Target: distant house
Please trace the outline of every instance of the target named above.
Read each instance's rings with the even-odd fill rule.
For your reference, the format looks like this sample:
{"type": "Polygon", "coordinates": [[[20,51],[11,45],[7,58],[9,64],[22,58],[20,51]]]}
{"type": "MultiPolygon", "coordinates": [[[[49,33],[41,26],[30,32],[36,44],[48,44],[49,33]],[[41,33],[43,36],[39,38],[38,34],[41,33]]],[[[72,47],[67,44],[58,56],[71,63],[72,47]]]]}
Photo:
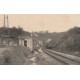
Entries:
{"type": "Polygon", "coordinates": [[[32,52],[33,49],[33,40],[31,36],[20,36],[19,39],[19,45],[28,47],[32,52]]]}
{"type": "Polygon", "coordinates": [[[1,36],[0,37],[0,45],[11,46],[17,46],[18,44],[18,39],[16,39],[12,36],[3,35],[1,36]]]}

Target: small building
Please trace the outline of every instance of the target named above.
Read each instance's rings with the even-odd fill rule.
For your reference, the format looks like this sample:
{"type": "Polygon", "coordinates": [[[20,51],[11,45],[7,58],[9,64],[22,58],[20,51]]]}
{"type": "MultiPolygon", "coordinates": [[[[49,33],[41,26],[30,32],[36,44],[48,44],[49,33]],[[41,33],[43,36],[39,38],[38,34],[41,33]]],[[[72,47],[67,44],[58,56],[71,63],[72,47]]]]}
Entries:
{"type": "Polygon", "coordinates": [[[4,35],[0,36],[0,47],[1,45],[8,46],[17,46],[18,44],[18,39],[16,39],[12,36],[11,36],[4,35]]]}
{"type": "Polygon", "coordinates": [[[33,49],[33,40],[31,36],[20,36],[19,39],[19,45],[28,47],[32,52],[33,49]]]}

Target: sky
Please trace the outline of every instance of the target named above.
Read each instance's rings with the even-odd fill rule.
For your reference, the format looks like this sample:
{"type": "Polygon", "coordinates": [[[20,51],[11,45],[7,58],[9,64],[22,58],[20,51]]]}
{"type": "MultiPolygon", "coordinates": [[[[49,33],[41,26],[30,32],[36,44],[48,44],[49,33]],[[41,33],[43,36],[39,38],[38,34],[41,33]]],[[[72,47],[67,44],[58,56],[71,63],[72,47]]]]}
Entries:
{"type": "MultiPolygon", "coordinates": [[[[79,26],[80,28],[80,14],[8,14],[9,20],[9,27],[11,27],[16,26],[16,27],[20,26],[26,31],[32,32],[35,31],[44,31],[48,30],[50,32],[62,32],[67,31],[67,30],[76,26],[79,26]]],[[[0,14],[0,27],[2,27],[3,26],[4,14],[0,14]]],[[[7,15],[6,13],[5,15],[7,15]]]]}

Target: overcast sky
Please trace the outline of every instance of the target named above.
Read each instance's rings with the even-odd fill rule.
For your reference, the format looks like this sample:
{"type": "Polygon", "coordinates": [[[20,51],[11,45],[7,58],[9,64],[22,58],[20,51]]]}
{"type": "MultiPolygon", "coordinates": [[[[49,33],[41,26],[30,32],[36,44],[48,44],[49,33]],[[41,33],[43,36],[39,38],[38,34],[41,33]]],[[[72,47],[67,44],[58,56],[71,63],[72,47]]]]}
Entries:
{"type": "MultiPolygon", "coordinates": [[[[23,27],[24,30],[32,32],[33,31],[43,31],[48,30],[50,32],[62,32],[67,30],[75,26],[80,26],[80,15],[78,14],[73,14],[75,15],[69,14],[34,14],[36,15],[32,14],[8,14],[9,20],[9,27],[21,25],[19,26],[23,27]]],[[[3,26],[3,15],[0,15],[0,26],[3,26]]]]}

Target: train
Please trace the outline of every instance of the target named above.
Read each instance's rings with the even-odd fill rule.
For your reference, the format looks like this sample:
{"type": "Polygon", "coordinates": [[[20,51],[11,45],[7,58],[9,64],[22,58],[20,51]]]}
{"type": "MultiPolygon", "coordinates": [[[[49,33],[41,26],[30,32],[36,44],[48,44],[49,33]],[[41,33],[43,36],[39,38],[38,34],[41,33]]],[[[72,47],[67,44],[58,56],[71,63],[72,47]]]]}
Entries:
{"type": "Polygon", "coordinates": [[[47,40],[46,40],[45,44],[45,48],[50,49],[52,49],[53,48],[52,41],[51,39],[47,40]]]}

